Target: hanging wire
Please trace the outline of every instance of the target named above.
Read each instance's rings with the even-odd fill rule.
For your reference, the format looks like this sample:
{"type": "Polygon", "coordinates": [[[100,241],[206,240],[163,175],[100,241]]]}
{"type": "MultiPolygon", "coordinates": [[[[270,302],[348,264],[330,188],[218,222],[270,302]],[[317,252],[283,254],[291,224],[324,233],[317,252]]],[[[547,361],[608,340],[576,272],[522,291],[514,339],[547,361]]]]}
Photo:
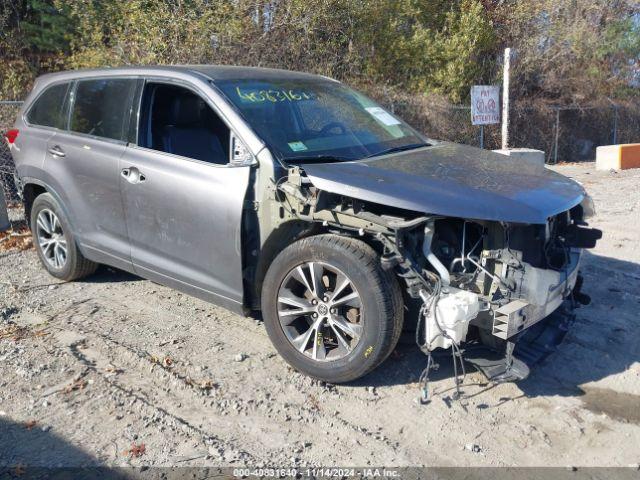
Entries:
{"type": "Polygon", "coordinates": [[[442,327],[438,319],[437,310],[437,304],[442,292],[442,284],[440,278],[430,272],[425,271],[425,275],[430,276],[434,281],[434,289],[431,295],[423,301],[423,305],[420,309],[416,333],[416,342],[419,347],[427,356],[427,366],[422,372],[419,378],[419,383],[421,386],[421,395],[420,399],[421,403],[428,403],[429,399],[429,376],[432,370],[436,370],[440,366],[434,362],[429,340],[433,341],[440,336],[451,341],[451,346],[454,374],[454,379],[456,391],[454,399],[461,398],[460,385],[463,384],[466,377],[466,371],[461,351],[458,345],[455,341],[442,327]],[[423,321],[426,321],[427,315],[432,311],[435,324],[439,331],[435,338],[427,340],[426,335],[423,344],[420,340],[420,335],[422,328],[423,321]],[[462,379],[459,378],[458,371],[458,360],[460,364],[462,375],[462,379]]]}

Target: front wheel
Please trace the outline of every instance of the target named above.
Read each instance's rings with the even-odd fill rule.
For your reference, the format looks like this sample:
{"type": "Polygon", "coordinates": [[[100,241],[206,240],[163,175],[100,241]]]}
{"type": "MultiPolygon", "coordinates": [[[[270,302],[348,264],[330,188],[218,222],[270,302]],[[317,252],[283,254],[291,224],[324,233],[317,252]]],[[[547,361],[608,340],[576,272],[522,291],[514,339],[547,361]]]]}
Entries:
{"type": "Polygon", "coordinates": [[[381,268],[379,257],[370,246],[356,239],[330,234],[310,237],[297,241],[282,251],[272,263],[263,283],[262,306],[266,329],[275,347],[285,360],[296,369],[312,377],[333,383],[347,382],[363,376],[384,361],[394,348],[401,332],[403,319],[402,296],[398,283],[394,276],[381,268]]]}

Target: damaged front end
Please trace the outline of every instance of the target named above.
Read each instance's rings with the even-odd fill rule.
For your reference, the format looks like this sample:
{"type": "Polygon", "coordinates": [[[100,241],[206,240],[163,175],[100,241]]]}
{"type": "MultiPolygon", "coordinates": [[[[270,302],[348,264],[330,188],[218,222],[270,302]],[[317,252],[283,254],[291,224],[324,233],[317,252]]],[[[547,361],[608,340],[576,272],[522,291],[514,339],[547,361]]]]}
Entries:
{"type": "Polygon", "coordinates": [[[514,344],[525,330],[550,315],[566,300],[585,302],[589,299],[578,291],[581,284],[578,270],[582,248],[593,248],[602,234],[599,230],[588,228],[585,220],[592,213],[589,196],[568,210],[549,217],[545,224],[537,224],[465,219],[438,215],[420,214],[317,189],[298,167],[293,167],[277,186],[282,206],[292,217],[361,237],[379,251],[384,267],[395,271],[404,283],[408,308],[415,303],[418,317],[416,338],[422,350],[429,355],[429,366],[433,350],[451,348],[454,356],[462,360],[465,345],[481,346],[503,354],[501,361],[502,368],[482,369],[482,361],[476,365],[495,380],[514,380],[526,376],[527,369],[516,369],[512,355],[514,344]]]}

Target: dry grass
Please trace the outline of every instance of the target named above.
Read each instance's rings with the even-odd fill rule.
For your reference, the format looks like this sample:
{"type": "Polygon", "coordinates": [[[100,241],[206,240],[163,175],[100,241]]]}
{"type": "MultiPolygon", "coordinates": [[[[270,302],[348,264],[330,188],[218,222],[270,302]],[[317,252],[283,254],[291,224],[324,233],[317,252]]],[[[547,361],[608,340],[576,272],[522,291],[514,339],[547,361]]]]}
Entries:
{"type": "Polygon", "coordinates": [[[0,252],[17,251],[22,251],[31,249],[33,245],[31,234],[30,230],[26,227],[22,227],[15,230],[11,230],[4,232],[0,232],[0,252]]]}
{"type": "Polygon", "coordinates": [[[6,327],[0,330],[0,340],[7,339],[17,342],[24,339],[29,338],[38,337],[42,337],[49,334],[44,329],[36,330],[30,328],[26,326],[21,326],[12,323],[6,327]]]}

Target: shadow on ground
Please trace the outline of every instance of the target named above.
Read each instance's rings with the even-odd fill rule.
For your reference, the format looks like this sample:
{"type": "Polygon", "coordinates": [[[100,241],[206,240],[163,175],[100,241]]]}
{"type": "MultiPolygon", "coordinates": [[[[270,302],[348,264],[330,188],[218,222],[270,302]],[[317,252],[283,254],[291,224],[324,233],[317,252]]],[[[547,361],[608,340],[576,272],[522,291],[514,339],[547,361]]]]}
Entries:
{"type": "MultiPolygon", "coordinates": [[[[41,468],[80,467],[87,467],[96,466],[99,461],[79,448],[70,444],[64,439],[51,431],[45,431],[38,425],[33,425],[16,423],[0,417],[0,477],[13,478],[29,478],[30,474],[41,468]]],[[[55,474],[50,478],[56,478],[55,474]]]]}
{"type": "Polygon", "coordinates": [[[88,283],[110,283],[131,282],[144,280],[142,278],[133,274],[111,267],[100,265],[94,274],[79,281],[81,282],[88,283]]]}
{"type": "Polygon", "coordinates": [[[186,478],[219,479],[231,478],[224,469],[216,467],[135,467],[131,466],[115,467],[106,466],[96,458],[49,430],[45,431],[39,426],[13,422],[4,418],[0,418],[0,479],[41,480],[84,480],[105,479],[127,480],[150,479],[177,480],[186,478]]]}

